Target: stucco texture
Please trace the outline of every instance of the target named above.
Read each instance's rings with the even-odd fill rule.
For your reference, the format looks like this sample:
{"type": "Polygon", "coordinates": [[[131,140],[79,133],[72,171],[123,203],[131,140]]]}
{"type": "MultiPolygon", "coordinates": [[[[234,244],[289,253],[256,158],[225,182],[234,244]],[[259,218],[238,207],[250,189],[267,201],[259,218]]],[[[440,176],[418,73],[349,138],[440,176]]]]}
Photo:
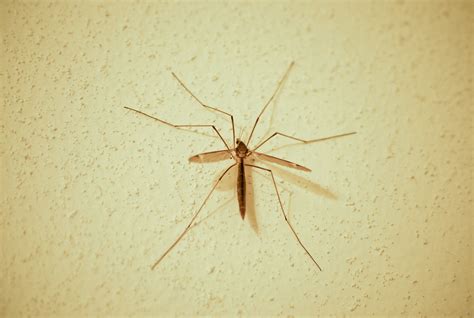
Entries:
{"type": "Polygon", "coordinates": [[[468,1],[204,2],[1,1],[2,68],[1,73],[1,198],[0,315],[5,317],[36,316],[319,316],[471,316],[473,312],[472,216],[473,134],[473,3],[468,1]],[[250,146],[276,130],[305,140],[356,131],[355,135],[306,145],[278,136],[258,150],[307,166],[312,172],[298,171],[271,164],[286,212],[301,240],[323,269],[319,271],[295,240],[280,211],[271,179],[265,171],[251,171],[248,216],[242,222],[237,203],[235,170],[224,178],[204,207],[191,230],[153,271],[149,268],[185,228],[224,169],[233,161],[200,164],[187,162],[190,155],[225,148],[211,129],[178,130],[123,107],[132,107],[175,124],[214,124],[230,144],[232,136],[229,118],[201,107],[170,74],[174,71],[202,102],[235,115],[236,134],[246,140],[253,123],[292,60],[295,64],[278,94],[263,114],[250,146]]]}

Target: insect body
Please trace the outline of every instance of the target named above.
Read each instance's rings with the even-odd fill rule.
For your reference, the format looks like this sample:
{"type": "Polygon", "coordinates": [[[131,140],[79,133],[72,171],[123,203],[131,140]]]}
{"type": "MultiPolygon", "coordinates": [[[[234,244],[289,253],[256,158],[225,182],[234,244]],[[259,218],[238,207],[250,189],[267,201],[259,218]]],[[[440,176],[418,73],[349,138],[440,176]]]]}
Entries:
{"type": "Polygon", "coordinates": [[[202,163],[213,162],[229,159],[234,159],[235,162],[224,171],[213,186],[201,205],[195,213],[184,230],[173,243],[152,266],[153,270],[177,244],[189,230],[206,203],[217,186],[224,176],[233,168],[237,165],[237,194],[241,218],[244,219],[246,211],[246,190],[245,167],[260,170],[270,174],[275,191],[283,217],[299,244],[304,250],[318,269],[321,270],[321,268],[312,255],[303,244],[287,217],[272,170],[254,164],[253,161],[249,161],[250,155],[257,159],[299,170],[309,172],[310,169],[293,162],[255,151],[274,137],[279,136],[283,137],[304,143],[313,143],[355,134],[355,132],[347,133],[316,139],[306,140],[295,137],[279,132],[275,132],[252,148],[249,147],[252,136],[260,118],[275,96],[295,62],[292,62],[284,75],[279,82],[273,94],[264,106],[255,121],[246,143],[239,139],[235,139],[235,129],[233,115],[219,109],[207,105],[197,98],[173,72],[172,74],[182,87],[202,106],[210,110],[218,112],[230,117],[232,128],[233,138],[232,147],[229,146],[216,127],[212,124],[193,124],[177,125],[169,123],[163,120],[140,111],[129,107],[125,108],[146,116],[169,126],[177,128],[210,128],[221,139],[226,149],[198,154],[189,158],[190,162],[202,163]]]}
{"type": "Polygon", "coordinates": [[[247,157],[249,153],[248,149],[244,143],[237,138],[237,146],[235,150],[235,154],[237,159],[238,171],[237,188],[237,192],[239,207],[240,214],[243,220],[244,219],[246,210],[246,190],[245,169],[244,162],[247,157]]]}

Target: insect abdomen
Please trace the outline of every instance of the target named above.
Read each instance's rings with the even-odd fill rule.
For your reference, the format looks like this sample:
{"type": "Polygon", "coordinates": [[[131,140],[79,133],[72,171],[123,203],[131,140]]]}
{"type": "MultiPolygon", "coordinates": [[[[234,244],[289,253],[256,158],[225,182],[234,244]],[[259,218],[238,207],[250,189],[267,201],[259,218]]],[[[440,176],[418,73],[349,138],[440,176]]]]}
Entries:
{"type": "Polygon", "coordinates": [[[238,202],[239,204],[239,208],[242,219],[244,219],[246,210],[246,187],[245,172],[244,163],[242,159],[238,167],[237,191],[238,202]]]}

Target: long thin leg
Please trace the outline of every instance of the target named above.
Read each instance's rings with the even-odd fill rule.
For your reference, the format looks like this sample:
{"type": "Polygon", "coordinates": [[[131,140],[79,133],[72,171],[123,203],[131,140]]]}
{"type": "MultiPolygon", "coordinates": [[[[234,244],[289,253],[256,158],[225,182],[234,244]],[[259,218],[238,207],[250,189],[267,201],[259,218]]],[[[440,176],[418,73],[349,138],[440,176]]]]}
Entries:
{"type": "Polygon", "coordinates": [[[258,166],[250,164],[246,164],[244,165],[248,166],[266,171],[270,173],[272,178],[273,183],[277,196],[282,213],[286,222],[290,228],[299,244],[304,249],[307,254],[318,268],[321,272],[322,271],[321,267],[319,265],[303,244],[299,238],[296,232],[289,221],[284,210],[284,209],[278,189],[276,183],[272,170],[258,166]]]}
{"type": "Polygon", "coordinates": [[[209,106],[205,104],[193,94],[190,90],[184,83],[173,71],[172,74],[173,76],[185,90],[202,106],[208,109],[216,111],[226,115],[230,117],[232,125],[233,139],[233,148],[235,148],[235,134],[234,119],[232,114],[226,112],[221,110],[214,107],[209,106]]]}
{"type": "Polygon", "coordinates": [[[199,214],[213,192],[219,183],[229,170],[237,164],[235,162],[233,165],[229,166],[219,178],[216,182],[207,196],[189,223],[186,227],[185,229],[178,237],[174,242],[164,253],[152,266],[151,268],[153,271],[164,258],[178,243],[184,236],[188,231],[192,225],[194,221],[199,214]]]}
{"type": "Polygon", "coordinates": [[[309,143],[313,143],[337,138],[352,135],[357,133],[353,132],[336,135],[331,136],[327,137],[309,140],[305,140],[285,134],[278,132],[276,132],[258,144],[252,151],[254,151],[270,140],[272,138],[279,135],[280,136],[286,137],[306,144],[309,143]]]}
{"type": "MultiPolygon", "coordinates": [[[[292,205],[291,204],[290,200],[291,202],[292,197],[294,194],[294,192],[292,191],[287,187],[281,184],[280,185],[280,189],[283,188],[283,191],[280,192],[286,191],[288,194],[288,206],[292,205]]],[[[264,178],[272,182],[271,177],[270,177],[262,172],[259,172],[257,171],[258,174],[264,178]]],[[[290,215],[288,211],[288,219],[290,219],[290,215]]]]}
{"type": "Polygon", "coordinates": [[[270,98],[266,103],[257,118],[254,124],[246,144],[249,145],[252,136],[259,120],[262,115],[268,106],[274,98],[276,95],[282,84],[287,77],[289,72],[293,66],[294,65],[294,61],[292,61],[289,66],[285,73],[281,79],[278,83],[276,88],[274,92],[270,98]]]}
{"type": "Polygon", "coordinates": [[[141,111],[125,106],[124,108],[131,110],[160,122],[171,127],[178,128],[192,128],[209,127],[213,129],[214,130],[225,145],[227,149],[233,157],[232,152],[227,143],[214,125],[178,125],[172,124],[156,117],[150,115],[141,111]]]}

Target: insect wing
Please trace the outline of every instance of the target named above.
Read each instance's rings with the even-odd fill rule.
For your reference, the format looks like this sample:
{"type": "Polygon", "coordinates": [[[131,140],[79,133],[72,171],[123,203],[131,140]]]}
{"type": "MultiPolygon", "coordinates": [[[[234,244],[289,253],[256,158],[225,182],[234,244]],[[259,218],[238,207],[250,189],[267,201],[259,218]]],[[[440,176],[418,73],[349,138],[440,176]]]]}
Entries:
{"type": "Polygon", "coordinates": [[[256,158],[266,161],[281,165],[286,167],[309,172],[311,171],[310,169],[296,163],[294,163],[290,161],[282,159],[276,157],[261,153],[255,152],[253,152],[256,158]]]}
{"type": "Polygon", "coordinates": [[[202,163],[209,163],[216,162],[228,159],[231,159],[232,157],[228,150],[218,150],[220,151],[215,151],[202,153],[195,155],[189,158],[189,162],[202,163]]]}

